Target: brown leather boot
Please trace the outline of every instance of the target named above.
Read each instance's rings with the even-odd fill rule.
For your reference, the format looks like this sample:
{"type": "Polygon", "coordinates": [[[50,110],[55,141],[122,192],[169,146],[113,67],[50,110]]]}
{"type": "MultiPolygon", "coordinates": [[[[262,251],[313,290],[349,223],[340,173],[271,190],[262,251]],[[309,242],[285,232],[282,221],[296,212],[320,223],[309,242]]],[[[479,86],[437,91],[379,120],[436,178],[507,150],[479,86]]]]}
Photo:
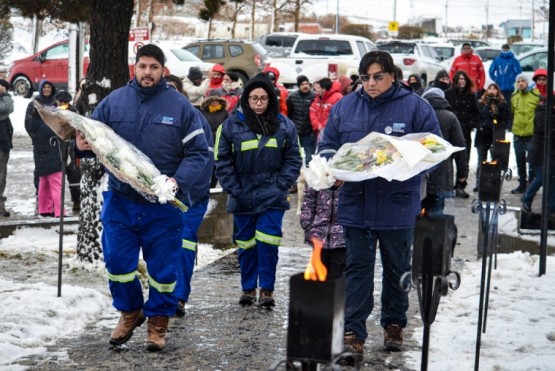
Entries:
{"type": "Polygon", "coordinates": [[[165,316],[159,316],[157,317],[149,317],[147,323],[147,331],[148,335],[147,339],[146,348],[149,351],[160,351],[165,347],[166,343],[165,338],[168,326],[169,317],[165,316]]]}
{"type": "Polygon", "coordinates": [[[110,340],[110,344],[115,345],[121,345],[128,341],[131,337],[135,328],[141,326],[145,319],[142,309],[141,310],[126,312],[121,312],[121,315],[118,324],[112,333],[110,340]]]}

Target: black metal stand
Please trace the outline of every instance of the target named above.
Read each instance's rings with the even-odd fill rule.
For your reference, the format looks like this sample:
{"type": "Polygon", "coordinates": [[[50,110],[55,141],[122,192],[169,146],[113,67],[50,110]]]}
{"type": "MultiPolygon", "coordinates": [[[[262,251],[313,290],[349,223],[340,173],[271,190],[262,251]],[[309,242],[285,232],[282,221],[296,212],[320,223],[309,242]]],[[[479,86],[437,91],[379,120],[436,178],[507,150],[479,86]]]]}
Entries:
{"type": "Polygon", "coordinates": [[[480,289],[479,309],[478,318],[476,346],[475,363],[475,370],[479,370],[479,363],[481,343],[481,332],[486,333],[486,328],[489,298],[489,294],[494,255],[497,251],[496,247],[497,241],[498,230],[497,226],[498,222],[498,215],[506,213],[506,204],[504,200],[493,202],[483,202],[478,200],[474,200],[472,206],[472,211],[479,214],[480,224],[483,238],[482,243],[482,265],[480,289]]]}
{"type": "Polygon", "coordinates": [[[64,208],[65,200],[65,185],[66,171],[68,156],[69,142],[57,138],[53,141],[51,139],[51,145],[56,146],[57,144],[60,151],[62,166],[62,173],[60,205],[59,242],[59,250],[58,257],[59,255],[58,266],[58,287],[57,296],[61,298],[62,276],[63,246],[64,226],[64,222],[65,212],[64,208]]]}

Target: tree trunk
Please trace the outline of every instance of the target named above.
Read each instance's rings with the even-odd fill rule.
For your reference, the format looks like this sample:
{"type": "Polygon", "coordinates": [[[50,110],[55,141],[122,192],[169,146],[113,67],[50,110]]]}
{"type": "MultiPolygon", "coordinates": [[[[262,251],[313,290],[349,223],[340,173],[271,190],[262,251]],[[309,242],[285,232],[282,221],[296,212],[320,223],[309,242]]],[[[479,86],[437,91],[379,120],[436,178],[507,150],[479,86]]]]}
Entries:
{"type": "MultiPolygon", "coordinates": [[[[94,0],[94,6],[90,22],[91,35],[90,40],[90,63],[87,73],[86,82],[81,95],[81,113],[88,116],[102,99],[113,90],[126,84],[129,80],[128,53],[128,38],[133,12],[133,0],[94,0]]],[[[101,225],[99,219],[102,200],[100,187],[104,172],[102,165],[96,160],[87,160],[82,160],[82,179],[81,183],[82,203],[78,233],[77,250],[79,259],[91,263],[102,259],[100,240],[101,225]]]]}

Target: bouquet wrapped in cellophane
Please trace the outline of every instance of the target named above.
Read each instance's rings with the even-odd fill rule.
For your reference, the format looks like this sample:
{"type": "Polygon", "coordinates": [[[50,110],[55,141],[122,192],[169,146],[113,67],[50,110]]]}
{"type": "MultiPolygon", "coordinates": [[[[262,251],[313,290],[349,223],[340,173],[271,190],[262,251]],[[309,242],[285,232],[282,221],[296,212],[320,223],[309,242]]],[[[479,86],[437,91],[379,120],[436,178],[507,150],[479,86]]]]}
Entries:
{"type": "Polygon", "coordinates": [[[57,135],[64,139],[59,133],[67,133],[70,127],[83,133],[90,146],[101,162],[117,179],[130,185],[146,199],[151,202],[169,203],[183,212],[187,211],[187,207],[174,196],[176,192],[172,182],[167,182],[168,177],[161,174],[149,158],[137,148],[114,132],[110,127],[101,122],[87,118],[67,110],[61,110],[54,107],[44,106],[34,99],[34,104],[45,123],[54,130],[57,135]]]}
{"type": "Polygon", "coordinates": [[[461,151],[465,148],[453,146],[442,138],[432,133],[414,133],[399,137],[390,136],[376,132],[372,132],[358,142],[344,144],[327,164],[323,165],[322,161],[311,161],[310,166],[305,172],[305,177],[309,186],[315,185],[320,189],[331,186],[333,183],[330,178],[347,181],[361,181],[374,178],[381,177],[389,181],[393,180],[404,181],[438,164],[451,156],[452,152],[461,151]],[[310,176],[306,176],[308,170],[310,176]],[[314,169],[310,170],[314,164],[314,169]]]}

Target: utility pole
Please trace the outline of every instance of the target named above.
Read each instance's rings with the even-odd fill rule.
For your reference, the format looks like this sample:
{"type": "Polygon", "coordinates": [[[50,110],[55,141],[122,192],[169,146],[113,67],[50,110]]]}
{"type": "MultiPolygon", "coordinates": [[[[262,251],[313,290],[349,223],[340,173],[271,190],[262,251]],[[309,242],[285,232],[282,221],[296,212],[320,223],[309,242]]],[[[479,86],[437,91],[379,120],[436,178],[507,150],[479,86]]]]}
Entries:
{"type": "Polygon", "coordinates": [[[531,33],[531,39],[532,43],[534,41],[535,21],[535,2],[536,1],[532,0],[532,16],[531,33]]]}
{"type": "Polygon", "coordinates": [[[489,0],[487,0],[486,3],[486,31],[485,40],[488,41],[489,27],[489,0]]]}
{"type": "Polygon", "coordinates": [[[337,0],[336,16],[336,20],[335,33],[338,34],[339,32],[339,22],[340,24],[339,17],[339,0],[337,0]]]}
{"type": "Polygon", "coordinates": [[[445,5],[445,37],[447,40],[448,36],[448,1],[446,0],[445,5]]]}

